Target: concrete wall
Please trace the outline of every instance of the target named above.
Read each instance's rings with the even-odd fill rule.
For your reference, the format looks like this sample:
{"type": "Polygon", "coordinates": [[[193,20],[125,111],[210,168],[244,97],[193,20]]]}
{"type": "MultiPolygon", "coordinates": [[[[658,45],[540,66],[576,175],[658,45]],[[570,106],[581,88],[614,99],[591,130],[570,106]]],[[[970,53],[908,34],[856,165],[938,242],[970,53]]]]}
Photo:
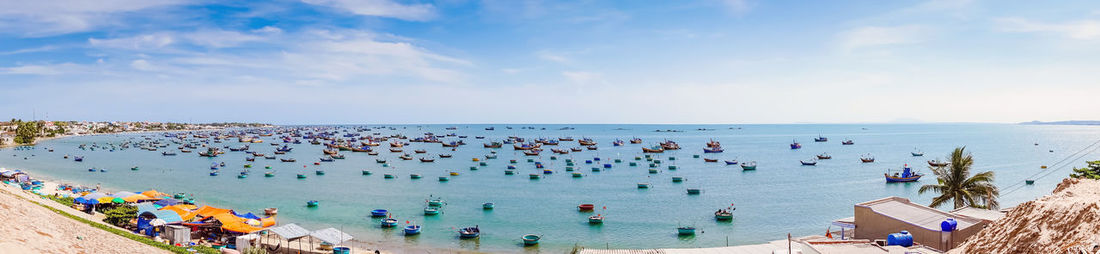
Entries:
{"type": "Polygon", "coordinates": [[[979,232],[988,222],[983,221],[975,225],[953,232],[950,246],[945,246],[941,240],[941,232],[937,228],[933,230],[918,226],[874,212],[871,208],[867,207],[855,206],[854,210],[856,227],[855,234],[855,239],[886,239],[889,234],[900,232],[902,229],[907,231],[914,237],[914,242],[932,248],[945,251],[955,247],[964,242],[966,238],[979,232]]]}

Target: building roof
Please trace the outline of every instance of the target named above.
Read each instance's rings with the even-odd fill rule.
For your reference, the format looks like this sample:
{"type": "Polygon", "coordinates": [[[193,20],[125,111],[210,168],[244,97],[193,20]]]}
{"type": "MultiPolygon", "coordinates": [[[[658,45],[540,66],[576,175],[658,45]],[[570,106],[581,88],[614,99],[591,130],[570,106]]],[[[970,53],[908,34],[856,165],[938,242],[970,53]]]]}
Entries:
{"type": "Polygon", "coordinates": [[[995,221],[1005,217],[1005,212],[1000,211],[969,207],[957,209],[951,212],[953,214],[971,217],[989,221],[995,221]]]}
{"type": "Polygon", "coordinates": [[[966,216],[953,214],[910,202],[908,199],[899,197],[888,197],[880,199],[857,204],[856,207],[865,207],[870,208],[873,212],[911,224],[920,227],[936,231],[940,231],[940,223],[949,218],[951,218],[957,221],[957,229],[964,229],[982,222],[978,219],[966,216]]]}

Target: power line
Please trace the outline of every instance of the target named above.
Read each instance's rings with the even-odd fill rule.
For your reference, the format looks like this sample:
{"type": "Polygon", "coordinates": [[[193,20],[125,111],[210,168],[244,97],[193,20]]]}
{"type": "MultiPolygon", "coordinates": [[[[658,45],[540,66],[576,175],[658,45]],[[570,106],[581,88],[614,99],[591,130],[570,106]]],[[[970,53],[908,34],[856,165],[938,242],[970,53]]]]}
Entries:
{"type": "Polygon", "coordinates": [[[1072,164],[1072,162],[1078,160],[1100,148],[1099,143],[1100,145],[1100,140],[1097,141],[1071,154],[1059,161],[1053,164],[1047,168],[1039,171],[1025,179],[1025,182],[1017,182],[1004,188],[1006,191],[1001,195],[1007,195],[1020,189],[1026,185],[1026,179],[1036,180],[1048,176],[1054,172],[1057,172],[1061,169],[1072,164]],[[1085,151],[1090,149],[1091,147],[1092,151],[1086,152],[1085,151]],[[1064,165],[1059,166],[1057,165],[1065,163],[1064,165]],[[1074,158],[1073,160],[1069,159],[1074,158]]]}

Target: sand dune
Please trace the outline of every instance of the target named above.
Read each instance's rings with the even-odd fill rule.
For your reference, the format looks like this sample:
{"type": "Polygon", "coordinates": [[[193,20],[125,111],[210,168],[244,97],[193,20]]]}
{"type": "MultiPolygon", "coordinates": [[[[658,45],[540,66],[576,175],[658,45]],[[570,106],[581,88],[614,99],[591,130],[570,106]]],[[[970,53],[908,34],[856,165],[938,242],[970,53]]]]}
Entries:
{"type": "MultiPolygon", "coordinates": [[[[68,218],[18,197],[35,198],[5,184],[0,190],[0,225],[0,249],[0,253],[170,253],[164,250],[143,244],[111,233],[68,218]]],[[[38,202],[43,203],[54,201],[42,199],[34,199],[38,202]]]]}
{"type": "Polygon", "coordinates": [[[1021,204],[1009,212],[1006,217],[993,223],[949,253],[1097,253],[1099,248],[1095,247],[1100,243],[1100,181],[1094,180],[1064,179],[1055,189],[1051,195],[1021,204]]]}

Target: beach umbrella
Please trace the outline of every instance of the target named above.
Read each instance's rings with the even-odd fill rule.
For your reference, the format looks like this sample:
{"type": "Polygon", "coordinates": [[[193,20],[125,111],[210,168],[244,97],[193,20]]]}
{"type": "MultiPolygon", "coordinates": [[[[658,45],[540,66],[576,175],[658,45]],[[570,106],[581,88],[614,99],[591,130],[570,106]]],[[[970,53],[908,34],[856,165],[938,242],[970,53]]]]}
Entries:
{"type": "Polygon", "coordinates": [[[111,201],[111,203],[121,204],[127,202],[124,199],[120,198],[113,198],[111,201]]]}
{"type": "Polygon", "coordinates": [[[163,200],[156,201],[154,204],[159,206],[164,207],[172,206],[178,204],[178,200],[172,199],[161,199],[163,200]]]}
{"type": "Polygon", "coordinates": [[[99,203],[108,203],[112,202],[113,199],[115,199],[114,197],[106,196],[102,197],[100,197],[96,199],[99,203]]]}

